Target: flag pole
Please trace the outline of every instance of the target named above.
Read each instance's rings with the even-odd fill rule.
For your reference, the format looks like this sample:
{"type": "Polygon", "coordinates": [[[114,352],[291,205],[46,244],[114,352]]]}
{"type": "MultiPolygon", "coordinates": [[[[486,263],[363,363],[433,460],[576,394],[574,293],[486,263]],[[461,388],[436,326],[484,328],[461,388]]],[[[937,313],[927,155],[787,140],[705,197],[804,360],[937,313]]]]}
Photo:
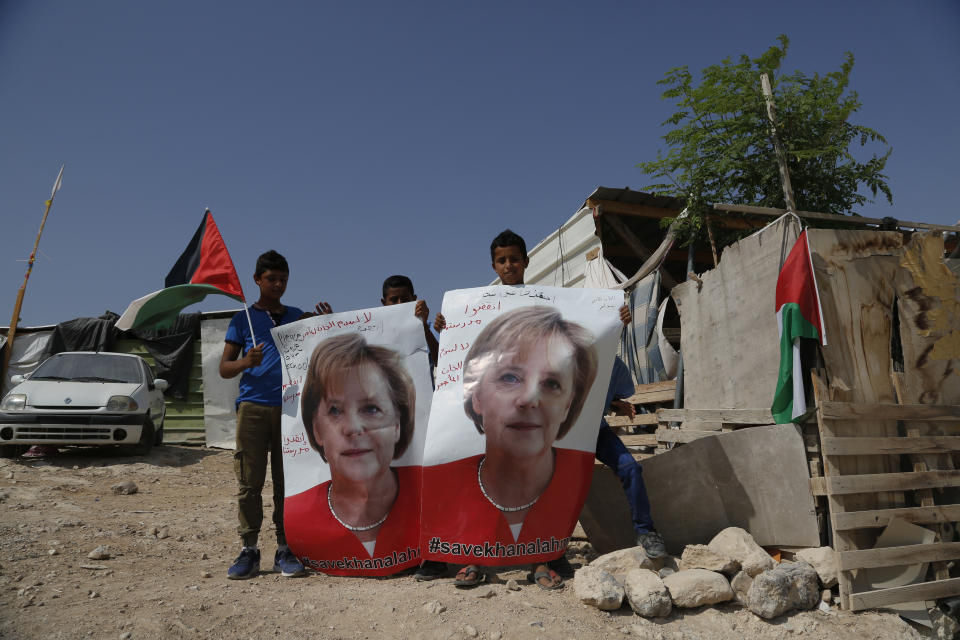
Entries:
{"type": "Polygon", "coordinates": [[[18,322],[26,287],[34,264],[40,239],[55,195],[61,186],[64,165],[62,164],[52,189],[50,197],[46,202],[46,206],[32,252],[28,259],[28,264],[23,283],[19,288],[7,336],[7,344],[3,354],[2,364],[0,364],[0,387],[3,384],[11,356],[18,322]]]}

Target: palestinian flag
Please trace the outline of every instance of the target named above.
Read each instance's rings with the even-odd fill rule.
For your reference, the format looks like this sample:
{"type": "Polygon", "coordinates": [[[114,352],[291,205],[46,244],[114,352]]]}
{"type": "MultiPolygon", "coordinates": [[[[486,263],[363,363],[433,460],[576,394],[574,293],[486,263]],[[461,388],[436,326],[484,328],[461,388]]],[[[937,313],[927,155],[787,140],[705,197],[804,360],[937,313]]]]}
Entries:
{"type": "Polygon", "coordinates": [[[776,311],[780,341],[780,365],[777,385],[771,411],[776,424],[789,423],[806,412],[803,376],[800,359],[800,338],[820,339],[822,346],[827,344],[823,328],[823,320],[819,296],[816,285],[806,231],[802,231],[781,269],[776,286],[776,311]]]}
{"type": "Polygon", "coordinates": [[[166,277],[165,288],[133,301],[115,325],[121,330],[140,329],[159,329],[172,327],[182,309],[203,299],[209,294],[223,294],[242,302],[244,298],[241,285],[235,268],[211,213],[207,210],[200,225],[186,249],[166,277]]]}

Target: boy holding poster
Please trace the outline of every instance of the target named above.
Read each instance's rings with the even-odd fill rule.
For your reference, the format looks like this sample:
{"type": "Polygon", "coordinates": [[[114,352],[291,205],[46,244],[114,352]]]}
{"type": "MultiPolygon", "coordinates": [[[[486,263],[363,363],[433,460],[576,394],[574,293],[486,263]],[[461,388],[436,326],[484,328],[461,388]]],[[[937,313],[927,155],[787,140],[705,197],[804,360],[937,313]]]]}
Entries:
{"type": "MultiPolygon", "coordinates": [[[[219,367],[221,377],[228,379],[241,375],[237,407],[235,470],[239,486],[238,499],[239,534],[242,540],[242,551],[228,571],[229,579],[249,579],[259,572],[260,553],[257,545],[263,514],[261,493],[264,486],[269,451],[274,497],[273,521],[276,527],[277,547],[274,569],[287,577],[302,575],[305,569],[291,552],[285,538],[283,524],[284,480],[281,456],[281,357],[269,336],[271,328],[293,322],[310,314],[280,302],[289,278],[289,267],[285,257],[272,250],[258,256],[255,268],[254,280],[260,292],[259,299],[252,305],[249,321],[257,335],[251,335],[246,314],[241,311],[232,318],[225,336],[225,344],[219,367]]],[[[330,306],[323,301],[315,306],[318,314],[330,313],[330,306]]]]}
{"type": "MultiPolygon", "coordinates": [[[[603,422],[601,436],[596,442],[596,456],[615,470],[627,492],[639,544],[643,546],[652,559],[665,555],[662,540],[653,528],[649,512],[649,506],[639,467],[613,432],[603,422]]],[[[491,245],[492,267],[505,285],[523,285],[525,270],[529,263],[523,238],[508,230],[498,235],[491,245]]],[[[520,529],[522,520],[519,514],[532,509],[538,501],[549,502],[549,492],[542,493],[531,502],[506,507],[491,498],[496,489],[489,489],[483,483],[485,461],[487,476],[502,479],[506,477],[490,471],[498,458],[495,446],[492,450],[488,434],[486,460],[480,463],[476,479],[481,492],[490,504],[500,509],[511,529],[520,529]]],[[[473,419],[479,432],[483,432],[483,419],[475,409],[484,405],[477,380],[471,381],[471,360],[475,360],[483,336],[494,328],[492,323],[477,338],[464,365],[464,403],[467,414],[473,419]],[[468,384],[478,388],[478,393],[470,393],[468,384]]],[[[535,564],[530,579],[543,589],[555,589],[562,586],[562,577],[572,577],[572,569],[561,551],[560,555],[545,564],[535,564]]],[[[610,384],[604,409],[608,408],[614,396],[621,397],[625,388],[622,362],[616,361],[614,371],[619,374],[610,384]]],[[[458,574],[456,584],[466,586],[482,582],[485,577],[477,565],[464,566],[458,574]]],[[[525,357],[527,368],[535,368],[538,351],[549,361],[562,362],[559,352],[549,357],[550,346],[538,349],[522,349],[534,357],[525,357]]],[[[521,378],[509,372],[508,366],[494,384],[502,387],[497,394],[502,401],[508,393],[507,389],[521,378]]],[[[568,430],[579,410],[571,398],[564,424],[568,430]]],[[[558,393],[564,379],[547,377],[542,384],[558,393]]],[[[569,504],[577,505],[577,513],[572,515],[571,530],[583,501],[569,494],[564,497],[569,504]]],[[[626,325],[631,319],[629,308],[624,304],[620,309],[620,319],[626,325]]],[[[510,486],[516,494],[531,486],[515,480],[510,486]]],[[[528,338],[541,329],[540,325],[530,325],[523,331],[528,338]]],[[[446,326],[445,317],[438,313],[434,327],[440,330],[446,326]]],[[[508,365],[511,359],[501,354],[493,359],[503,365],[508,365]]],[[[543,395],[540,403],[548,413],[550,397],[543,395]]],[[[560,429],[555,432],[556,437],[562,438],[566,431],[560,429]]],[[[569,450],[555,449],[554,459],[559,463],[556,453],[569,450]]],[[[553,349],[557,348],[563,341],[554,340],[553,349]]],[[[630,396],[633,389],[628,371],[626,379],[630,381],[630,396]]],[[[568,342],[572,345],[577,341],[572,339],[568,342]]],[[[526,470],[530,465],[520,464],[526,470]]]]}
{"type": "Polygon", "coordinates": [[[425,337],[429,352],[429,360],[432,367],[436,365],[438,350],[438,341],[431,331],[428,324],[429,310],[425,300],[419,300],[414,292],[413,282],[405,275],[394,275],[387,278],[382,285],[382,292],[381,305],[390,306],[415,301],[414,314],[423,324],[425,337]]]}

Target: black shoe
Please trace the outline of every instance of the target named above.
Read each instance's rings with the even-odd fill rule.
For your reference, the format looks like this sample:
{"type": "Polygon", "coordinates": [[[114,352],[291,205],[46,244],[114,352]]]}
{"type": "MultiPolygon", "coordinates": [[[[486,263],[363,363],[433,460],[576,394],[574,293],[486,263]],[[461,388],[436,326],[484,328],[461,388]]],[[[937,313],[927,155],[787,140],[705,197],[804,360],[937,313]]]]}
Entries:
{"type": "Polygon", "coordinates": [[[414,574],[415,581],[429,581],[444,577],[447,572],[447,565],[443,562],[425,560],[417,569],[414,574]]]}
{"type": "Polygon", "coordinates": [[[575,571],[574,567],[570,564],[565,555],[546,563],[549,568],[554,571],[561,577],[565,579],[571,579],[574,577],[575,571]]]}
{"type": "Polygon", "coordinates": [[[637,545],[643,547],[647,557],[653,560],[668,556],[662,536],[656,530],[644,533],[638,534],[636,539],[637,545]]]}

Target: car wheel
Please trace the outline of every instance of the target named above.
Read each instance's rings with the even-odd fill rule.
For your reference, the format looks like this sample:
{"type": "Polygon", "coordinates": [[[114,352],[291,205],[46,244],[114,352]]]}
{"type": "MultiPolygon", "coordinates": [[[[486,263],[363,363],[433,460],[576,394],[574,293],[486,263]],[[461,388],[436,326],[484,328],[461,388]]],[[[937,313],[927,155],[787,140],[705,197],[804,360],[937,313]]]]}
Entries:
{"type": "Polygon", "coordinates": [[[150,453],[154,444],[155,432],[151,418],[146,418],[141,431],[141,435],[137,444],[131,447],[131,452],[135,455],[146,455],[150,453]]]}
{"type": "Polygon", "coordinates": [[[18,458],[29,449],[29,445],[10,444],[6,445],[0,445],[0,458],[18,458]]]}

